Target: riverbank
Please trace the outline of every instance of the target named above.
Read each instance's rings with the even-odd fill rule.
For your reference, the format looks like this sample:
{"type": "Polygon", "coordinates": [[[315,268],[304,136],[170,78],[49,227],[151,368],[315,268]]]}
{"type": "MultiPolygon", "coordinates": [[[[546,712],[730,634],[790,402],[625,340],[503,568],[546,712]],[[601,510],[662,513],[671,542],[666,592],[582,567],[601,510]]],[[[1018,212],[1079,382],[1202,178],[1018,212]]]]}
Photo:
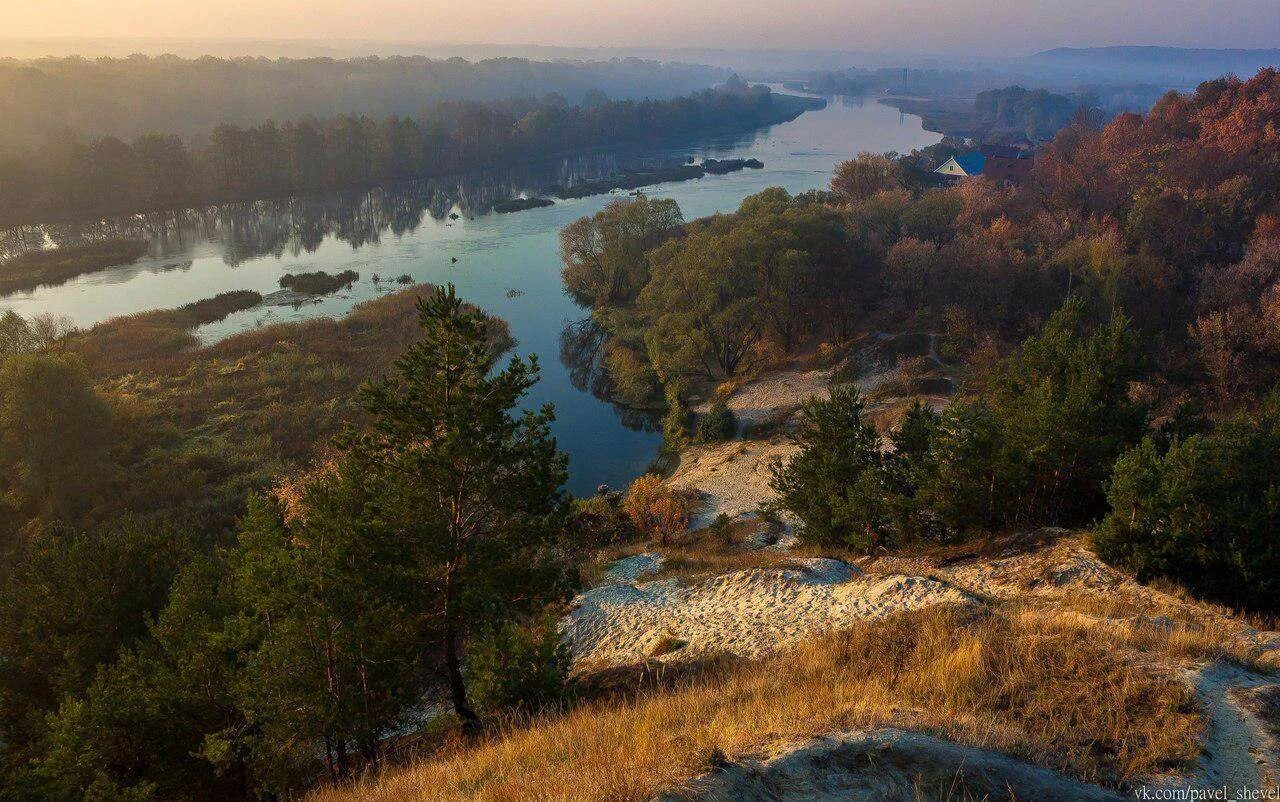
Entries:
{"type": "MultiPolygon", "coordinates": [[[[951,369],[937,357],[935,336],[926,333],[874,334],[865,337],[850,348],[848,355],[832,364],[822,365],[817,354],[797,358],[734,389],[724,400],[739,422],[735,437],[725,443],[689,444],[680,452],[678,466],[668,481],[675,488],[693,492],[703,500],[695,517],[695,525],[707,525],[721,514],[733,518],[752,514],[773,495],[770,484],[772,464],[789,457],[797,450],[790,437],[798,422],[797,417],[802,405],[812,397],[826,398],[834,381],[849,381],[867,401],[869,417],[883,433],[888,431],[917,397],[938,410],[948,402],[952,386],[951,369]]],[[[711,406],[707,400],[693,410],[701,414],[711,406]]]]}
{"type": "MultiPolygon", "coordinates": [[[[546,110],[545,116],[529,111],[517,116],[502,108],[489,108],[489,128],[481,131],[449,131],[442,150],[409,149],[409,140],[425,141],[431,137],[414,118],[372,122],[376,132],[356,141],[341,132],[320,139],[334,150],[325,153],[295,152],[296,141],[278,136],[275,123],[265,123],[261,130],[222,126],[220,135],[242,151],[234,172],[227,172],[222,159],[209,157],[203,137],[179,143],[185,163],[197,166],[194,172],[155,176],[137,174],[146,160],[141,157],[125,160],[130,168],[120,171],[101,170],[116,182],[87,190],[67,177],[66,165],[45,164],[32,155],[26,157],[30,164],[12,188],[13,200],[0,212],[0,229],[26,226],[170,212],[238,203],[253,203],[316,192],[367,189],[401,181],[440,178],[465,172],[554,160],[603,148],[671,146],[683,142],[746,133],[793,121],[806,112],[825,108],[824,100],[773,93],[769,87],[743,85],[710,90],[668,101],[612,102],[596,109],[546,110]],[[415,137],[400,132],[394,168],[385,168],[370,144],[391,135],[375,129],[383,125],[415,129],[415,137]],[[521,123],[530,119],[560,127],[554,134],[521,123]],[[270,145],[249,146],[259,136],[270,145]]],[[[342,125],[340,119],[297,123],[317,129],[342,125]]],[[[99,169],[88,163],[80,169],[99,169]]]]}
{"type": "Polygon", "coordinates": [[[661,169],[625,172],[597,181],[584,182],[573,186],[557,185],[548,189],[548,193],[565,200],[605,194],[620,190],[627,191],[665,183],[676,183],[700,179],[708,175],[726,175],[746,169],[762,170],[764,163],[755,158],[722,160],[708,159],[700,164],[687,164],[661,169]]]}
{"type": "Polygon", "coordinates": [[[575,367],[559,359],[565,326],[587,316],[562,290],[559,231],[581,216],[595,214],[617,196],[592,196],[508,215],[484,214],[492,203],[570,179],[594,180],[628,170],[709,160],[759,159],[764,166],[700,180],[646,186],[645,193],[677,201],[686,220],[732,211],[748,196],[777,185],[794,195],[824,187],[836,163],[861,150],[908,152],[938,140],[893,109],[874,102],[860,104],[837,99],[788,123],[747,135],[693,140],[662,149],[599,149],[584,157],[445,180],[398,185],[369,192],[324,193],[255,204],[193,210],[188,214],[147,216],[17,231],[0,245],[17,249],[38,241],[78,242],[118,233],[147,239],[157,257],[1,299],[0,312],[11,310],[25,317],[52,313],[86,329],[109,318],[178,307],[225,292],[248,289],[266,296],[279,291],[279,278],[288,273],[356,271],[363,278],[352,287],[309,303],[244,310],[194,332],[203,344],[214,344],[236,334],[279,323],[343,318],[360,302],[380,296],[388,289],[369,280],[375,274],[437,285],[453,283],[462,297],[509,323],[521,355],[539,354],[543,377],[525,402],[531,408],[554,403],[558,417],[552,428],[561,448],[570,455],[568,490],[579,496],[591,495],[600,483],[623,488],[654,461],[661,437],[642,415],[625,415],[575,382],[575,367]]]}

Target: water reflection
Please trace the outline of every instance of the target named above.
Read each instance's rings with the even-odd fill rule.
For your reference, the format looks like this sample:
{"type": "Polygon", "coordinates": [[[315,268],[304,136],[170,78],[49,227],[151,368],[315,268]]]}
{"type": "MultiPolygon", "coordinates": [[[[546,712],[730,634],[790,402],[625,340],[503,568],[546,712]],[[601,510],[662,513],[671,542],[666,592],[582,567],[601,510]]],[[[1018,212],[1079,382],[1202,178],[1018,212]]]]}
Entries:
{"type": "MultiPolygon", "coordinates": [[[[52,246],[67,247],[115,239],[141,239],[150,242],[152,256],[161,259],[185,255],[202,243],[217,243],[224,262],[231,267],[264,256],[293,256],[314,253],[329,236],[357,248],[379,244],[386,232],[398,237],[415,232],[426,216],[441,222],[455,215],[471,219],[489,213],[494,204],[521,195],[540,195],[555,186],[573,186],[606,178],[619,173],[675,166],[670,151],[617,151],[582,155],[514,169],[498,169],[445,178],[405,182],[373,188],[144,214],[98,221],[23,226],[0,231],[0,260],[52,246]]],[[[753,133],[715,143],[729,149],[752,139],[753,133]]]]}
{"type": "Polygon", "coordinates": [[[80,276],[64,284],[0,297],[0,312],[64,315],[83,328],[117,315],[178,306],[229,291],[274,292],[285,273],[355,271],[362,276],[352,288],[303,307],[253,308],[196,331],[205,343],[269,323],[346,315],[357,304],[399,286],[388,280],[405,274],[418,283],[454,283],[462,296],[508,322],[521,355],[542,354],[542,378],[524,401],[530,409],[553,403],[558,417],[552,428],[561,449],[571,455],[569,490],[588,495],[602,482],[623,487],[652,462],[660,442],[652,416],[601,401],[609,389],[601,369],[599,339],[584,310],[562,291],[559,231],[578,217],[598,212],[610,198],[598,196],[558,202],[549,207],[503,215],[486,213],[492,202],[555,185],[599,180],[613,173],[664,167],[700,158],[760,158],[765,168],[646,188],[650,195],[677,200],[687,219],[734,210],[746,196],[777,185],[795,194],[824,186],[835,163],[861,150],[904,152],[939,141],[914,119],[880,103],[834,101],[822,110],[737,140],[716,140],[637,153],[602,153],[535,166],[352,192],[333,193],[75,225],[32,227],[0,232],[0,252],[19,253],[34,248],[122,237],[147,237],[155,254],[132,265],[80,276]]]}
{"type": "Polygon", "coordinates": [[[611,385],[603,363],[603,346],[606,338],[604,331],[592,317],[588,317],[566,323],[560,334],[560,360],[567,370],[571,386],[580,392],[587,392],[596,398],[609,403],[624,427],[634,431],[654,432],[659,431],[660,413],[654,410],[640,409],[620,404],[614,400],[611,385]]]}

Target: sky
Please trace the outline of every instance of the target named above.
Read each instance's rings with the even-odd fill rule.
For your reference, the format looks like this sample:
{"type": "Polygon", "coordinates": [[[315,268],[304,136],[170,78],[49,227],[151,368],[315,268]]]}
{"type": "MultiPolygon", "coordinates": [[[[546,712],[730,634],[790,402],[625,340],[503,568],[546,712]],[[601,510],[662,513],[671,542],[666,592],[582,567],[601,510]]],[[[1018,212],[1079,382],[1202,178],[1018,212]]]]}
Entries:
{"type": "Polygon", "coordinates": [[[657,47],[808,48],[982,56],[1018,56],[1053,47],[1134,44],[1255,48],[1280,46],[1280,0],[0,0],[0,37],[140,37],[144,38],[358,40],[556,45],[570,47],[657,47]]]}

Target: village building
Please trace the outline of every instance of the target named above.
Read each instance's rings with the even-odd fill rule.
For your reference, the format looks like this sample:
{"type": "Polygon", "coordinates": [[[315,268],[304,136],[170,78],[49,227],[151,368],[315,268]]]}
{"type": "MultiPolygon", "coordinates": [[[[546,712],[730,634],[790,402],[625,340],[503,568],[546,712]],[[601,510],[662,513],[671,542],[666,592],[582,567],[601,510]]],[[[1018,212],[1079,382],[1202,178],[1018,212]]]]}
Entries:
{"type": "Polygon", "coordinates": [[[999,183],[1021,184],[1027,177],[1034,162],[1032,150],[1008,145],[983,145],[979,150],[953,156],[933,172],[937,175],[952,182],[981,175],[999,183]]]}

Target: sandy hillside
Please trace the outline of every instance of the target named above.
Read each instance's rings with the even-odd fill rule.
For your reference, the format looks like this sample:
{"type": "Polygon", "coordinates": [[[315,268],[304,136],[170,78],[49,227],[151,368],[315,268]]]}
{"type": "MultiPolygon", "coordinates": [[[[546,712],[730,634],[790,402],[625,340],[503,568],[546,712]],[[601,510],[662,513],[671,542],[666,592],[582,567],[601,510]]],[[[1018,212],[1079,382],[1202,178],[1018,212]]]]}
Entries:
{"type": "MultiPolygon", "coordinates": [[[[938,377],[921,390],[920,397],[936,407],[946,404],[947,394],[936,393],[936,382],[950,383],[944,376],[946,368],[935,354],[936,337],[926,334],[874,335],[841,366],[821,369],[797,367],[769,373],[735,390],[725,401],[739,421],[737,437],[723,444],[692,444],[682,451],[680,465],[668,481],[673,487],[696,491],[704,499],[694,525],[705,525],[721,513],[733,517],[752,512],[771,497],[770,466],[778,460],[786,460],[796,449],[787,434],[794,429],[797,412],[807,399],[828,396],[834,376],[851,371],[859,376],[852,382],[868,402],[868,410],[874,419],[909,401],[895,390],[901,376],[898,359],[916,359],[938,377]]],[[[704,412],[710,404],[706,401],[694,410],[704,412]]]]}
{"type": "MultiPolygon", "coordinates": [[[[964,605],[979,613],[1009,609],[1048,621],[1065,631],[1096,631],[1161,672],[1183,681],[1205,714],[1201,760],[1186,774],[1149,777],[1150,788],[1205,786],[1260,787],[1280,779],[1280,680],[1271,671],[1280,670],[1280,633],[1254,630],[1225,610],[1176,597],[1138,583],[1101,562],[1078,537],[1048,529],[1037,538],[993,554],[930,558],[883,557],[850,563],[826,558],[794,557],[782,565],[730,571],[716,575],[645,580],[664,568],[664,556],[656,550],[620,559],[599,586],[580,594],[561,626],[580,672],[644,663],[694,660],[722,653],[756,659],[832,631],[936,605],[964,605]],[[1208,643],[1231,658],[1228,662],[1197,658],[1208,643]]],[[[955,782],[975,799],[1119,799],[1114,793],[1005,756],[915,733],[888,730],[834,734],[808,742],[781,745],[692,781],[687,791],[698,799],[911,799],[918,784],[955,782]]]]}
{"type": "Polygon", "coordinates": [[[866,576],[860,570],[836,559],[796,559],[792,567],[751,569],[736,571],[687,584],[678,578],[636,583],[610,582],[578,595],[563,627],[576,662],[596,668],[632,664],[654,657],[661,659],[690,659],[724,653],[754,658],[817,635],[864,621],[938,604],[961,604],[970,598],[957,589],[928,578],[907,576],[866,576]]]}

